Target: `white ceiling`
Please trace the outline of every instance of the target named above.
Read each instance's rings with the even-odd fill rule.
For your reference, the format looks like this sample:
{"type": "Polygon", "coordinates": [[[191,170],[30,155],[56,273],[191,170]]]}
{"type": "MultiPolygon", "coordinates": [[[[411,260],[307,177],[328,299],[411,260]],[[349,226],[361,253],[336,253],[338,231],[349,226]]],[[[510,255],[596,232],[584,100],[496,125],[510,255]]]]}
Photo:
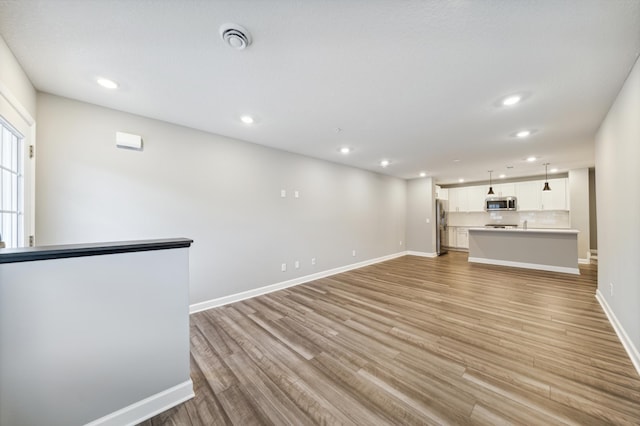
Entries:
{"type": "Polygon", "coordinates": [[[405,178],[414,178],[423,170],[441,183],[487,179],[489,169],[512,177],[542,174],[545,161],[562,171],[594,165],[593,137],[640,52],[640,0],[521,0],[379,1],[273,0],[235,1],[174,0],[0,1],[0,32],[38,90],[163,120],[272,147],[405,178]],[[254,43],[244,51],[233,50],[219,39],[219,26],[232,21],[249,29],[254,43]],[[529,95],[522,104],[509,108],[495,106],[502,96],[521,91],[529,95]],[[98,75],[118,81],[120,89],[110,92],[95,84],[98,75]],[[522,141],[509,135],[524,128],[537,131],[522,141]],[[257,121],[249,127],[240,121],[241,114],[252,114],[257,121]],[[354,149],[347,157],[337,151],[345,144],[354,149]],[[384,170],[378,163],[385,157],[393,162],[384,170]],[[523,161],[530,154],[540,158],[534,164],[523,161]]]}

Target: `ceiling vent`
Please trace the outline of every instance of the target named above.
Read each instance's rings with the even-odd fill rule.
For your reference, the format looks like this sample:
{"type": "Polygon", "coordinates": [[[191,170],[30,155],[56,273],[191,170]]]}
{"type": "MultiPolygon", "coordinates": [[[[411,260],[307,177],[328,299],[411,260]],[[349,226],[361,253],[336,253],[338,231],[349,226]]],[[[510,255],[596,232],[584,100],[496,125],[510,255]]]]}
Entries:
{"type": "Polygon", "coordinates": [[[251,44],[251,37],[249,33],[246,29],[241,26],[237,24],[225,24],[220,27],[220,34],[223,40],[231,47],[238,50],[243,50],[251,44]]]}

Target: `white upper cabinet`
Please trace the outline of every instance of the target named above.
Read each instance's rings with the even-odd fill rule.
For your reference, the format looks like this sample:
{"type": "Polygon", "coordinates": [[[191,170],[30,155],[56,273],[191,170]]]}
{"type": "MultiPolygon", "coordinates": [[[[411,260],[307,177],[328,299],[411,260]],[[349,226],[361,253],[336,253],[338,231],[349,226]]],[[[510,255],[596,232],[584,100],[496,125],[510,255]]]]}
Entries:
{"type": "Polygon", "coordinates": [[[518,210],[524,211],[547,210],[568,210],[567,195],[567,178],[548,179],[551,191],[542,191],[545,180],[540,180],[524,182],[519,182],[515,184],[516,193],[518,204],[518,210]]]}
{"type": "MultiPolygon", "coordinates": [[[[563,178],[548,179],[552,191],[542,191],[545,180],[528,181],[513,183],[504,183],[493,185],[494,196],[517,196],[518,210],[523,211],[558,210],[569,210],[568,195],[568,178],[563,178]]],[[[448,212],[484,212],[485,198],[490,197],[487,193],[489,185],[477,185],[475,186],[450,188],[448,192],[448,212]]],[[[445,188],[439,191],[446,191],[445,188]]]]}
{"type": "Polygon", "coordinates": [[[489,186],[476,186],[468,187],[467,199],[468,201],[468,212],[483,212],[484,210],[485,199],[490,195],[487,194],[489,186]]]}
{"type": "Polygon", "coordinates": [[[436,190],[436,198],[442,200],[447,200],[449,199],[448,194],[448,189],[444,188],[441,188],[441,187],[437,185],[435,186],[436,190]]]}
{"type": "Polygon", "coordinates": [[[541,195],[543,184],[541,181],[528,181],[524,182],[519,182],[515,184],[515,189],[517,200],[517,206],[518,210],[528,211],[541,209],[541,195]]]}
{"type": "Polygon", "coordinates": [[[468,187],[462,187],[460,188],[450,188],[448,196],[449,196],[449,212],[468,212],[468,187]]]}
{"type": "Polygon", "coordinates": [[[503,197],[512,196],[516,196],[515,184],[513,183],[504,183],[502,184],[497,184],[493,185],[494,192],[494,196],[499,196],[503,197]]]}
{"type": "MultiPolygon", "coordinates": [[[[567,179],[563,178],[558,179],[550,179],[548,180],[551,191],[541,191],[541,210],[568,210],[567,195],[567,179]]],[[[541,187],[545,186],[543,180],[541,187]]]]}

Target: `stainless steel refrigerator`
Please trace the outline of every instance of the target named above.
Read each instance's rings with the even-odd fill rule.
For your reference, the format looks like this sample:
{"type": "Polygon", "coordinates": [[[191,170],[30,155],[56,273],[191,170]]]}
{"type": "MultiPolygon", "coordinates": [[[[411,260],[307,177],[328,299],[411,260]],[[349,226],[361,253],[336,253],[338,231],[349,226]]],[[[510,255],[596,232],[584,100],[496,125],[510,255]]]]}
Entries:
{"type": "Polygon", "coordinates": [[[445,200],[436,199],[436,250],[438,256],[444,254],[448,252],[447,247],[449,246],[448,237],[448,232],[447,219],[448,221],[447,204],[448,202],[445,200]]]}

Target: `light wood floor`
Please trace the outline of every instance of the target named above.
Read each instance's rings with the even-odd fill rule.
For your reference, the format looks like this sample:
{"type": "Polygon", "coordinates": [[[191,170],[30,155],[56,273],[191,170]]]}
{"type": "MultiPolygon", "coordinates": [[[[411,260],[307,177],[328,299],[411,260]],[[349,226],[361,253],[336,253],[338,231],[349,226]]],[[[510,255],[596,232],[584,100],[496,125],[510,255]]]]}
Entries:
{"type": "Polygon", "coordinates": [[[143,425],[254,425],[356,424],[360,425],[407,424],[513,424],[540,425],[567,424],[591,425],[614,424],[640,424],[640,379],[594,296],[597,272],[595,266],[582,266],[580,276],[466,263],[467,253],[451,253],[436,259],[408,256],[200,313],[191,316],[191,366],[196,398],[146,421],[143,425]]]}

